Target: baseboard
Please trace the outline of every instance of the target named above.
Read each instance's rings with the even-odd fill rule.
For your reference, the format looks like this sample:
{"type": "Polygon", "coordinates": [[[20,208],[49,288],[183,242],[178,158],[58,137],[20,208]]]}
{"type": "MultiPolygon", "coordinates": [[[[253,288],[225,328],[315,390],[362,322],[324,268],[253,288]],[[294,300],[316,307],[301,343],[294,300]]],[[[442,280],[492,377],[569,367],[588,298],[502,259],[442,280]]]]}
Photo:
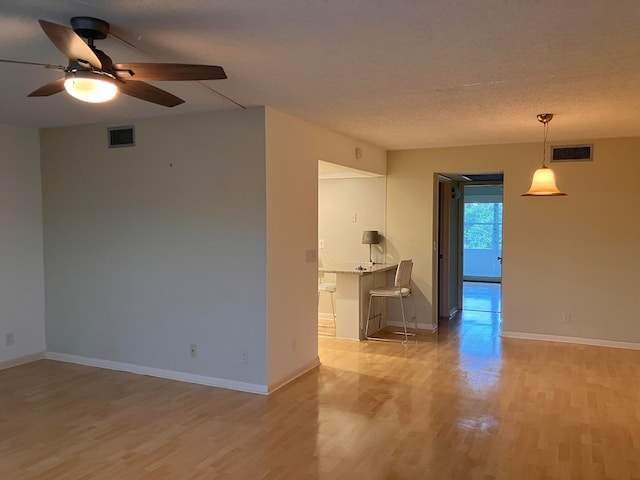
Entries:
{"type": "Polygon", "coordinates": [[[45,358],[45,352],[38,352],[38,353],[27,355],[14,359],[2,362],[0,362],[0,370],[2,370],[29,363],[36,361],[41,360],[45,358]]]}
{"type": "Polygon", "coordinates": [[[596,346],[625,349],[640,350],[640,343],[625,342],[577,337],[549,335],[526,333],[503,331],[500,337],[542,341],[578,344],[596,346]]]}
{"type": "Polygon", "coordinates": [[[280,380],[269,386],[268,393],[269,394],[273,393],[287,384],[298,378],[303,375],[316,368],[321,364],[320,363],[319,357],[317,357],[306,365],[297,370],[292,374],[287,376],[283,379],[280,380]]]}
{"type": "Polygon", "coordinates": [[[47,351],[45,354],[45,358],[58,361],[77,364],[94,367],[127,372],[137,374],[203,385],[233,390],[250,393],[265,395],[269,393],[266,385],[248,383],[182,372],[149,367],[113,361],[80,356],[47,351]]]}
{"type": "Polygon", "coordinates": [[[362,341],[364,339],[354,338],[341,337],[337,336],[333,337],[329,336],[324,336],[328,338],[333,338],[341,340],[341,341],[358,342],[362,341]]]}
{"type": "MultiPolygon", "coordinates": [[[[433,331],[433,329],[432,325],[430,325],[418,322],[417,324],[418,330],[426,330],[433,331]]],[[[403,328],[403,323],[398,321],[388,321],[385,326],[389,326],[399,328],[403,328]]],[[[407,327],[409,328],[413,328],[414,326],[414,322],[407,322],[407,327]]]]}

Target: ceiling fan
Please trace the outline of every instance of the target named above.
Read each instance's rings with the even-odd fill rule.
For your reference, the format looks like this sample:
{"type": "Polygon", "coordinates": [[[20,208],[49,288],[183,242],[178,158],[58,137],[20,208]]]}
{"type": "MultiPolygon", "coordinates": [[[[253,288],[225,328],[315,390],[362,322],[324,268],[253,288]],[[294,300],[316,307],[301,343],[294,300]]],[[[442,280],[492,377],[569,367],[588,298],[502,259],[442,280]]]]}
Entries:
{"type": "Polygon", "coordinates": [[[93,103],[102,103],[113,99],[121,92],[127,95],[162,106],[171,107],[184,103],[183,99],[144,81],[177,81],[214,80],[228,78],[221,66],[167,63],[136,63],[114,64],[109,56],[94,46],[94,40],[105,39],[109,32],[109,23],[96,18],[84,17],[72,17],[70,21],[72,28],[39,19],[39,24],[49,39],[69,60],[68,67],[21,61],[0,59],[1,62],[44,66],[45,68],[58,70],[65,73],[64,77],[44,85],[29,94],[29,97],[49,96],[66,90],[71,95],[83,101],[93,103]]]}

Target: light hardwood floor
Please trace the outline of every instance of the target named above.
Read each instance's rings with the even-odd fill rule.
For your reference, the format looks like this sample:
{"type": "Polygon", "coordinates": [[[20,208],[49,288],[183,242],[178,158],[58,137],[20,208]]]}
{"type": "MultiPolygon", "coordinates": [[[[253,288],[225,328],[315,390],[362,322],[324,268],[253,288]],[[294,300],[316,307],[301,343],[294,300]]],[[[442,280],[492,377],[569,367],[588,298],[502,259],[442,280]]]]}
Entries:
{"type": "Polygon", "coordinates": [[[50,361],[41,361],[0,371],[0,480],[40,479],[90,480],[263,479],[625,479],[640,478],[640,351],[625,350],[498,338],[497,316],[471,311],[460,320],[443,326],[438,334],[422,334],[417,342],[406,346],[376,342],[356,342],[319,337],[322,366],[268,397],[50,361]]]}

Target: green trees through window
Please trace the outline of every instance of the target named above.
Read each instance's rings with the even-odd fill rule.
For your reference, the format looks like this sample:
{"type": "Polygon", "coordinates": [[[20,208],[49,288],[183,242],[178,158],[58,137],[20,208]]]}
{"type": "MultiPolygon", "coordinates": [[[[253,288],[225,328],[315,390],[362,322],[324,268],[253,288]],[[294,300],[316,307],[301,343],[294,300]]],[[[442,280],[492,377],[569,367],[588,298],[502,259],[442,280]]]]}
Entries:
{"type": "Polygon", "coordinates": [[[466,203],[464,210],[464,249],[469,249],[502,250],[502,203],[466,203]]]}

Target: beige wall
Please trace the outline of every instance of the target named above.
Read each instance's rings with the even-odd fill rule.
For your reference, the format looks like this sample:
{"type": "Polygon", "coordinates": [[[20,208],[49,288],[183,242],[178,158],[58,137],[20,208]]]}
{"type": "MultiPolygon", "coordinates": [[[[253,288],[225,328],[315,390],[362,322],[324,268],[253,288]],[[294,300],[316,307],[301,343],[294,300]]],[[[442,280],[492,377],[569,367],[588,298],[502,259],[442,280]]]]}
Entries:
{"type": "Polygon", "coordinates": [[[43,258],[41,182],[39,157],[40,153],[38,130],[0,124],[0,146],[2,150],[0,156],[0,366],[9,364],[27,356],[43,352],[45,348],[43,258]],[[14,344],[6,345],[7,334],[13,334],[14,344]]]}
{"type": "Polygon", "coordinates": [[[318,159],[384,175],[386,168],[386,154],[384,150],[311,124],[267,107],[266,112],[267,217],[267,251],[268,381],[270,390],[276,388],[293,375],[312,367],[318,363],[317,331],[317,260],[306,261],[305,252],[317,254],[318,228],[318,159]],[[361,159],[355,159],[355,147],[361,147],[363,154],[361,159]]]}
{"type": "Polygon", "coordinates": [[[412,256],[415,262],[414,278],[418,291],[420,321],[430,324],[434,323],[431,312],[433,277],[433,185],[435,172],[478,173],[504,171],[503,284],[503,331],[508,332],[640,343],[640,297],[637,284],[637,273],[640,269],[640,223],[637,219],[638,206],[637,182],[640,177],[640,138],[621,138],[562,143],[595,143],[595,161],[584,163],[552,164],[560,188],[569,193],[566,197],[538,198],[520,196],[529,186],[533,171],[541,164],[540,144],[499,145],[390,152],[388,158],[388,194],[387,249],[398,257],[412,256]],[[572,316],[568,325],[562,321],[565,312],[572,316]]]}

